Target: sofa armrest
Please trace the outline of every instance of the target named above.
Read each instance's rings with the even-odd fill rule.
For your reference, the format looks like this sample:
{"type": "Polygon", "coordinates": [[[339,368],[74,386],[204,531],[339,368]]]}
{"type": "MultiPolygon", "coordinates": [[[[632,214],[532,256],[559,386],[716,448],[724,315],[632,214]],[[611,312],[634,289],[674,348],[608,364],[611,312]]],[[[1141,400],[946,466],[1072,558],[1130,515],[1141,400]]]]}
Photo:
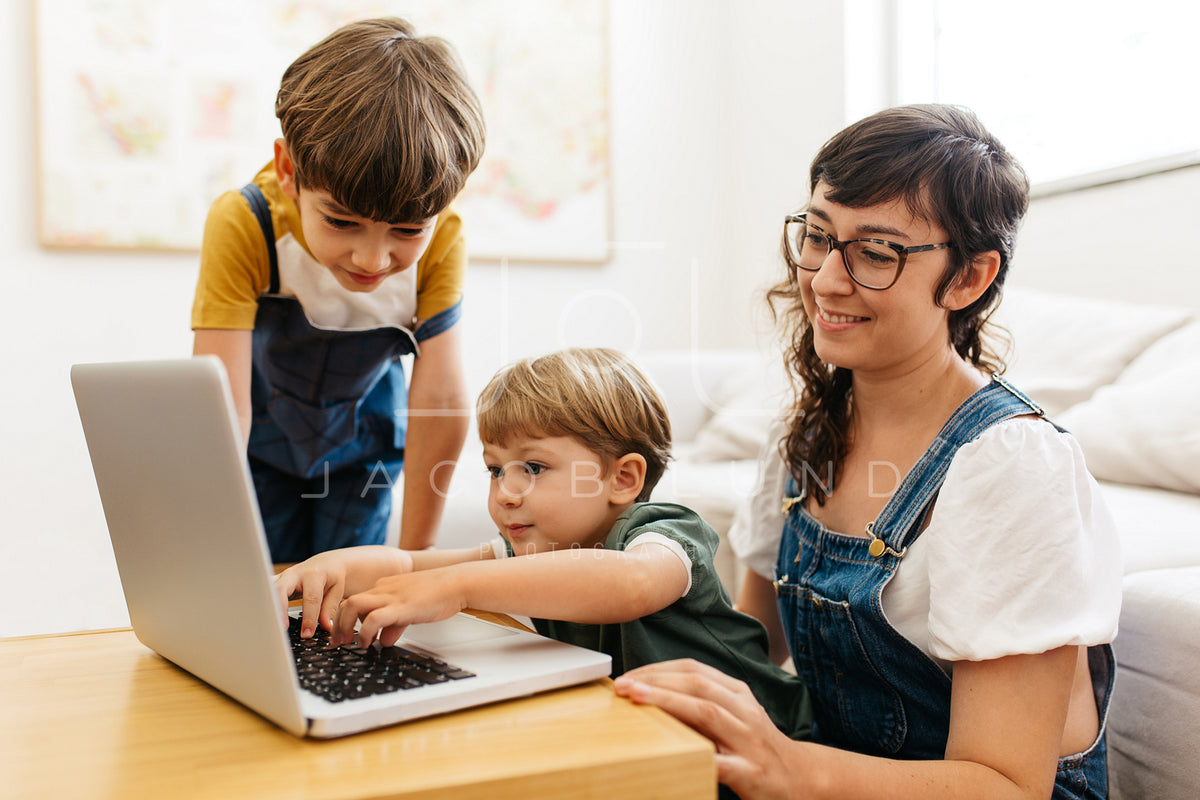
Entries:
{"type": "Polygon", "coordinates": [[[1195,633],[1200,629],[1200,566],[1140,572],[1126,577],[1123,584],[1123,605],[1118,636],[1114,642],[1118,673],[1109,715],[1108,732],[1110,795],[1114,800],[1192,800],[1200,796],[1200,762],[1195,757],[1200,748],[1200,673],[1200,641],[1195,633]]]}

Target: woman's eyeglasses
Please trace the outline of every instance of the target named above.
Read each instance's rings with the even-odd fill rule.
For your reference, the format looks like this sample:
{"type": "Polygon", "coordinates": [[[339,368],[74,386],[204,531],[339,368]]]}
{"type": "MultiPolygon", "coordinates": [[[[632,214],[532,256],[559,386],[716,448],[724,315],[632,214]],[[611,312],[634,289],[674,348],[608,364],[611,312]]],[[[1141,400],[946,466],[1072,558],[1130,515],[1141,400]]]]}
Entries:
{"type": "Polygon", "coordinates": [[[818,271],[832,250],[840,250],[848,273],[855,283],[868,289],[881,290],[889,288],[899,279],[909,254],[949,248],[949,243],[921,245],[907,247],[882,239],[864,238],[841,241],[835,239],[817,225],[807,222],[807,213],[798,213],[785,216],[784,253],[790,267],[812,272],[818,271]]]}

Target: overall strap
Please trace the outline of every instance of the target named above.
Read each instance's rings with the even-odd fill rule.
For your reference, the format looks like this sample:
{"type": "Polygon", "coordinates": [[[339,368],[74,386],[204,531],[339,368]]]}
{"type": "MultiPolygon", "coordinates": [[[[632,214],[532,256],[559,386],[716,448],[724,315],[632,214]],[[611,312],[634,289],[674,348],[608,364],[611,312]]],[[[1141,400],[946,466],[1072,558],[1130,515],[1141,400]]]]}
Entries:
{"type": "Polygon", "coordinates": [[[423,322],[417,329],[414,336],[414,341],[418,344],[447,330],[460,320],[462,312],[462,301],[460,300],[452,306],[436,314],[423,322]]]}
{"type": "Polygon", "coordinates": [[[909,472],[885,508],[869,529],[869,534],[883,541],[891,555],[902,556],[905,547],[919,535],[921,528],[919,524],[929,504],[940,491],[953,456],[961,446],[975,439],[990,426],[1017,416],[1033,414],[1041,417],[1045,414],[1038,405],[998,375],[993,375],[991,382],[976,392],[959,407],[945,424],[932,444],[909,472]]]}
{"type": "Polygon", "coordinates": [[[263,232],[269,258],[270,268],[270,279],[269,294],[277,294],[279,290],[279,278],[278,263],[272,219],[267,201],[260,188],[253,183],[249,183],[240,190],[242,195],[246,198],[263,232]]]}

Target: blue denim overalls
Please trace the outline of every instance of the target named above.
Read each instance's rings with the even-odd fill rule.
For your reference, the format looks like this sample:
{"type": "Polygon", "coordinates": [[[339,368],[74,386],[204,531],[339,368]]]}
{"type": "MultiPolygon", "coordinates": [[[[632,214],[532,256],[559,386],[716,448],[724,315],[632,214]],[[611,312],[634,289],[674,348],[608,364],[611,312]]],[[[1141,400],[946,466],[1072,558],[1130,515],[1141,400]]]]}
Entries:
{"type": "Polygon", "coordinates": [[[458,304],[427,321],[416,335],[405,328],[392,326],[360,331],[325,330],[311,324],[298,300],[279,295],[280,277],[273,227],[267,203],[257,186],[250,184],[242,190],[262,227],[270,258],[270,288],[259,300],[253,336],[252,419],[248,455],[272,557],[275,562],[300,561],[318,552],[346,546],[384,543],[392,502],[391,489],[402,470],[407,419],[407,390],[400,356],[417,352],[418,342],[444,331],[457,322],[462,308],[458,304]]]}
{"type": "MultiPolygon", "coordinates": [[[[951,680],[935,662],[891,627],[882,610],[882,591],[902,561],[907,546],[919,536],[927,510],[938,493],[955,451],[994,423],[1023,414],[1043,413],[1033,402],[998,377],[970,397],[950,418],[933,444],[911,470],[868,531],[870,538],[829,532],[804,509],[805,491],[797,492],[796,482],[789,477],[785,507],[786,518],[776,570],[776,588],[781,616],[797,671],[810,687],[815,714],[813,740],[882,758],[943,759],[949,731],[951,680]]],[[[1112,647],[1107,644],[1089,648],[1089,662],[1102,732],[1087,752],[1059,760],[1054,799],[1059,800],[1107,797],[1106,751],[1104,729],[1115,673],[1112,647]]]]}

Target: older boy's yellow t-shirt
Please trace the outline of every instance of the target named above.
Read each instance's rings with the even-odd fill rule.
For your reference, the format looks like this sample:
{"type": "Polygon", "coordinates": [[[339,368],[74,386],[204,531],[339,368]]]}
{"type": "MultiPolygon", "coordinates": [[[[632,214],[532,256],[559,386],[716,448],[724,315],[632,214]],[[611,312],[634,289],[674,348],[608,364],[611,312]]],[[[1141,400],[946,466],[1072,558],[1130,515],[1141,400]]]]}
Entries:
{"type": "MultiPolygon", "coordinates": [[[[209,211],[202,244],[200,270],[191,319],[192,329],[250,330],[254,329],[258,298],[268,290],[270,282],[270,261],[262,230],[245,197],[238,191],[229,191],[218,197],[209,211]]],[[[414,319],[395,319],[392,323],[414,330],[420,323],[453,306],[461,300],[466,258],[461,219],[453,209],[446,209],[437,219],[429,246],[416,265],[416,307],[414,319]]],[[[282,193],[272,164],[268,164],[253,179],[267,201],[277,241],[290,235],[307,251],[296,202],[282,193]]]]}

